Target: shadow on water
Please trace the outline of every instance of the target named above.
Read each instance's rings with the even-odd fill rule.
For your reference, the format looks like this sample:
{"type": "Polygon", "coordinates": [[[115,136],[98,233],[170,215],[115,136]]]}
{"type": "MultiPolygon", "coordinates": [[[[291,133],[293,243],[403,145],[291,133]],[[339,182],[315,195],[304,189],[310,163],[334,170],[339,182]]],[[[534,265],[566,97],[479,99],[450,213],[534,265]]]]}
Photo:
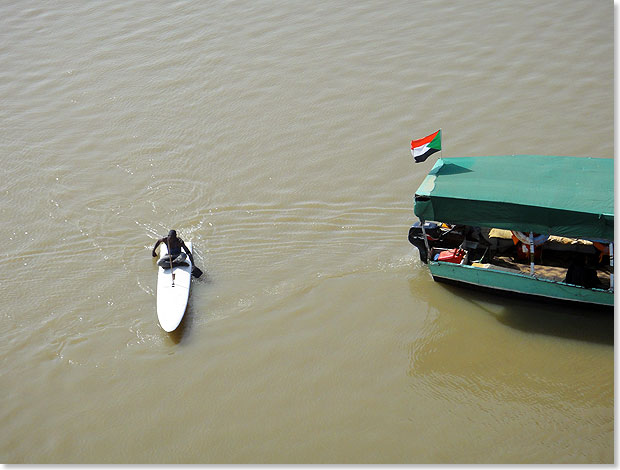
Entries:
{"type": "MultiPolygon", "coordinates": [[[[174,344],[177,345],[188,340],[192,329],[195,312],[192,302],[192,291],[197,286],[194,286],[190,292],[187,308],[184,316],[178,327],[173,331],[167,334],[174,344]]],[[[205,271],[199,278],[191,280],[193,284],[210,284],[212,280],[205,271]]]]}
{"type": "Polygon", "coordinates": [[[481,291],[472,291],[462,287],[441,284],[441,288],[456,296],[473,304],[493,317],[499,322],[511,328],[530,333],[614,346],[614,311],[610,309],[593,309],[566,304],[542,303],[524,298],[508,296],[481,291]]]}

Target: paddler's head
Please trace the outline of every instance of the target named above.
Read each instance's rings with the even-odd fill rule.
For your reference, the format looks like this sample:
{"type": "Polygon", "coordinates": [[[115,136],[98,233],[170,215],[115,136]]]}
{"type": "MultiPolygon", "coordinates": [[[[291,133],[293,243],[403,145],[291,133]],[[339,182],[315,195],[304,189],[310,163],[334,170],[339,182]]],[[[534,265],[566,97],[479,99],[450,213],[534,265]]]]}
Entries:
{"type": "Polygon", "coordinates": [[[177,237],[177,235],[176,230],[173,229],[169,231],[168,236],[169,239],[176,239],[177,237]]]}

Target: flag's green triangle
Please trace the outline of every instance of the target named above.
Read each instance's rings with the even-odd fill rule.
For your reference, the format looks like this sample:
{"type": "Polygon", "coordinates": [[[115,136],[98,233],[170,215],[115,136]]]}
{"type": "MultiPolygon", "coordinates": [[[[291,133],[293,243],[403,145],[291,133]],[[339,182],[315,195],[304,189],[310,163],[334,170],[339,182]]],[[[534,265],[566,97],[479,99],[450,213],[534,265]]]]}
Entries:
{"type": "Polygon", "coordinates": [[[441,131],[440,129],[437,133],[437,134],[433,140],[428,144],[429,148],[435,149],[437,150],[441,150],[441,131]]]}

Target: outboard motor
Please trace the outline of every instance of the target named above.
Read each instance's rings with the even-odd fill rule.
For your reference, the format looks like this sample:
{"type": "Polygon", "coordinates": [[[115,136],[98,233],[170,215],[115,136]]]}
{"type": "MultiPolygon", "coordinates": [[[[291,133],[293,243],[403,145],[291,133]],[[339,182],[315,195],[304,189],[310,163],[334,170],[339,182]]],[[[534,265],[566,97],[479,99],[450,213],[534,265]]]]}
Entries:
{"type": "MultiPolygon", "coordinates": [[[[421,223],[418,221],[410,227],[408,238],[409,242],[417,248],[419,252],[421,261],[426,264],[427,263],[428,255],[424,238],[424,234],[421,223]]],[[[430,240],[439,238],[441,230],[437,223],[429,222],[425,222],[423,227],[426,234],[430,240]]]]}

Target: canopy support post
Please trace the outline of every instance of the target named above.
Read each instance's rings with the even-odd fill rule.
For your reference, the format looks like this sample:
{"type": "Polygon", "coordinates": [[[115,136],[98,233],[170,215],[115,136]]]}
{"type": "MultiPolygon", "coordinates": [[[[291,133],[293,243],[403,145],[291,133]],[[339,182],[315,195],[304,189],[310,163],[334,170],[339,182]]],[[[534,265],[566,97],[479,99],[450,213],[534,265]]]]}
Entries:
{"type": "Polygon", "coordinates": [[[534,260],[535,252],[534,239],[533,232],[530,232],[529,236],[530,260],[530,275],[534,277],[534,260]]]}
{"type": "Polygon", "coordinates": [[[610,242],[609,246],[610,264],[611,269],[610,280],[610,289],[613,293],[614,289],[614,263],[613,246],[613,242],[610,242]]]}
{"type": "Polygon", "coordinates": [[[430,247],[429,245],[427,236],[424,225],[425,225],[425,221],[422,219],[420,219],[422,231],[424,237],[424,241],[426,249],[426,261],[428,262],[430,255],[430,247]]]}

